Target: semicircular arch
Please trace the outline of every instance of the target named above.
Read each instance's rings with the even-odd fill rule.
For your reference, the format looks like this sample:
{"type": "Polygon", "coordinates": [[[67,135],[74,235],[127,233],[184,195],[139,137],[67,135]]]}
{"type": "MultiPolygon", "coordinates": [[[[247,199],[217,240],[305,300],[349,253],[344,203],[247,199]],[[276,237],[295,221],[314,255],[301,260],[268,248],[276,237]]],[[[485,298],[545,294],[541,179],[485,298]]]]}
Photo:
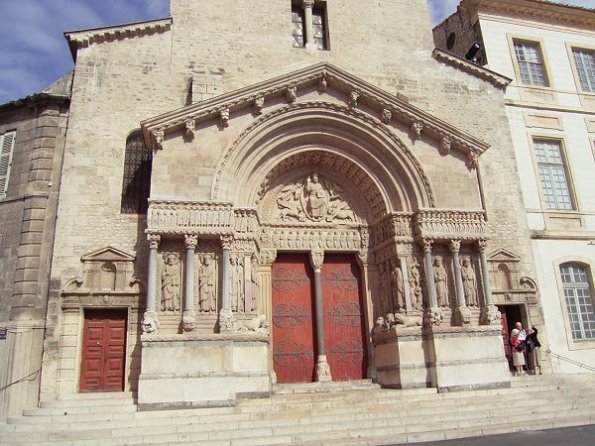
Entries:
{"type": "Polygon", "coordinates": [[[434,206],[434,198],[429,181],[419,162],[403,142],[377,120],[360,111],[327,102],[313,102],[288,105],[259,118],[240,135],[225,153],[215,175],[211,195],[214,200],[232,202],[239,206],[252,207],[263,196],[272,177],[279,174],[281,170],[310,162],[314,167],[317,159],[328,169],[336,169],[340,175],[349,176],[360,182],[353,184],[362,189],[363,199],[370,204],[372,214],[400,211],[410,212],[420,208],[434,206]]]}

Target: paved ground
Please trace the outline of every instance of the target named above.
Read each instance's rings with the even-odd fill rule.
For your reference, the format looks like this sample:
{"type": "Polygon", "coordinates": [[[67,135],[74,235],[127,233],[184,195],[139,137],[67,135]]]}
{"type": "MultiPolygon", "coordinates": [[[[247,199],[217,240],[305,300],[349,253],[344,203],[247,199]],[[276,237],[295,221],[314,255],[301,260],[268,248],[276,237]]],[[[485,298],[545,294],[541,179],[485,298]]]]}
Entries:
{"type": "Polygon", "coordinates": [[[547,430],[529,431],[498,435],[432,442],[416,443],[415,446],[595,446],[595,425],[547,430]]]}

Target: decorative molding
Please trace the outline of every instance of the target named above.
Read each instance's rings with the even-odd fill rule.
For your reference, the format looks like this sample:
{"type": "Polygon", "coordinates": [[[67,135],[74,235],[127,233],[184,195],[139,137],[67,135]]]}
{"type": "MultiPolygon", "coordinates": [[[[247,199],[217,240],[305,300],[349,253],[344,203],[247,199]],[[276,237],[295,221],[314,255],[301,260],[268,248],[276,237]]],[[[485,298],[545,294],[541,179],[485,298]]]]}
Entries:
{"type": "Polygon", "coordinates": [[[415,213],[415,230],[416,234],[420,239],[429,238],[437,240],[460,240],[465,241],[487,239],[487,226],[484,211],[445,210],[431,209],[422,209],[415,213]]]}
{"type": "Polygon", "coordinates": [[[436,48],[431,55],[438,61],[462,71],[489,83],[497,88],[504,91],[513,80],[476,64],[470,62],[446,51],[436,48]]]}
{"type": "Polygon", "coordinates": [[[276,250],[306,250],[319,249],[337,251],[360,251],[362,248],[362,237],[358,228],[335,228],[331,227],[323,228],[307,228],[275,227],[264,225],[260,245],[264,248],[272,248],[276,250]]]}
{"type": "Polygon", "coordinates": [[[162,33],[170,30],[173,21],[170,17],[165,19],[120,25],[116,26],[86,30],[70,32],[64,34],[69,43],[74,56],[76,54],[76,50],[82,47],[87,47],[91,44],[114,40],[120,40],[139,37],[153,34],[162,33]]]}
{"type": "Polygon", "coordinates": [[[233,232],[236,222],[234,209],[230,203],[200,202],[156,200],[150,200],[149,209],[147,215],[147,230],[150,235],[159,234],[193,234],[197,233],[218,235],[224,233],[228,234],[233,232]]]}
{"type": "Polygon", "coordinates": [[[283,95],[290,104],[295,104],[300,93],[306,94],[309,88],[302,88],[312,85],[323,91],[330,87],[347,95],[350,108],[360,107],[362,101],[379,116],[385,108],[392,113],[392,117],[409,127],[416,122],[423,123],[426,135],[439,141],[446,136],[451,137],[453,149],[466,153],[470,151],[475,152],[479,156],[489,148],[488,144],[464,132],[412,105],[401,95],[393,95],[330,64],[325,62],[310,66],[276,78],[247,87],[161,115],[143,122],[142,127],[146,143],[155,149],[161,144],[158,140],[160,130],[167,133],[183,126],[187,118],[202,121],[212,119],[223,109],[228,109],[232,112],[245,107],[252,107],[256,99],[263,96],[270,98],[283,95]]]}

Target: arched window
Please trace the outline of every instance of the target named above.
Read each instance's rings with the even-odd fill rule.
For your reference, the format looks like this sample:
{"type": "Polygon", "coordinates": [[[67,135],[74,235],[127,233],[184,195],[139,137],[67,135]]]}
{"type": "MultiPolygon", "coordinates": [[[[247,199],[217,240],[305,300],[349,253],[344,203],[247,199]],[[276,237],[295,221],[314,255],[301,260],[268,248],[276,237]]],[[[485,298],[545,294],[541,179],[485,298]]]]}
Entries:
{"type": "Polygon", "coordinates": [[[150,149],[146,148],[140,130],[131,134],[127,139],[124,166],[121,207],[121,212],[125,214],[146,214],[148,206],[148,200],[150,193],[151,174],[152,162],[152,153],[150,149]]]}
{"type": "Polygon", "coordinates": [[[559,266],[560,270],[564,293],[565,301],[569,319],[572,336],[574,340],[586,340],[595,339],[595,314],[594,310],[592,286],[589,280],[589,272],[588,268],[581,264],[575,263],[566,263],[559,266]]]}

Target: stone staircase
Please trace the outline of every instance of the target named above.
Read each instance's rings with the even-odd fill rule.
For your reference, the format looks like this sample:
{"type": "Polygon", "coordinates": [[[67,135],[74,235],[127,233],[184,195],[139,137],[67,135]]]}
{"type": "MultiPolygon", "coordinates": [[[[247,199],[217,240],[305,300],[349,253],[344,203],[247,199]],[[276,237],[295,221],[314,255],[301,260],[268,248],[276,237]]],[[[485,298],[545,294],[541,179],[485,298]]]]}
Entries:
{"type": "Polygon", "coordinates": [[[511,389],[503,389],[437,394],[435,389],[397,390],[382,389],[368,381],[342,383],[277,386],[271,398],[243,400],[233,407],[138,412],[132,395],[120,393],[71,395],[55,401],[42,402],[39,408],[30,409],[0,425],[0,446],[35,445],[109,446],[114,445],[181,445],[238,446],[261,445],[376,445],[418,442],[526,430],[590,424],[595,424],[595,375],[576,376],[526,376],[514,378],[511,389]]]}

